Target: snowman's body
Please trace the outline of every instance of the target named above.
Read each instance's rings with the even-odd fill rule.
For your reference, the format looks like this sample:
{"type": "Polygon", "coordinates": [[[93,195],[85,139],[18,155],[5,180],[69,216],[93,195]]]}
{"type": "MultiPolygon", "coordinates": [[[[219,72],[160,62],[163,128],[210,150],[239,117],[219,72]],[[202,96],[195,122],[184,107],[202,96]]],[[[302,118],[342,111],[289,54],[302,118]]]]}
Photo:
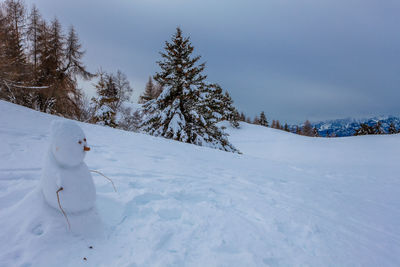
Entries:
{"type": "Polygon", "coordinates": [[[79,212],[91,209],[95,205],[96,192],[92,177],[87,166],[83,161],[85,154],[88,149],[84,133],[76,123],[68,121],[57,121],[52,124],[51,135],[51,143],[47,154],[45,163],[42,174],[41,187],[43,194],[48,204],[54,208],[59,209],[59,205],[57,197],[57,190],[60,203],[65,212],[79,212]]]}

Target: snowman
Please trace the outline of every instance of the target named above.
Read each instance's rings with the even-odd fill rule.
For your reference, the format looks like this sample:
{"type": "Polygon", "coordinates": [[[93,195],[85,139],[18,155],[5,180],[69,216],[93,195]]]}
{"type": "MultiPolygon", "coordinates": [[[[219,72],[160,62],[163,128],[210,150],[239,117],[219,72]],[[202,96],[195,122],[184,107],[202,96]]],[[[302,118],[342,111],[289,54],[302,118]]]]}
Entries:
{"type": "Polygon", "coordinates": [[[50,145],[45,160],[40,186],[46,201],[49,205],[57,209],[61,210],[63,214],[68,213],[74,213],[91,210],[94,206],[96,197],[96,191],[92,177],[88,168],[83,160],[86,154],[90,149],[87,144],[86,138],[81,128],[74,122],[65,120],[52,122],[51,128],[50,145]]]}

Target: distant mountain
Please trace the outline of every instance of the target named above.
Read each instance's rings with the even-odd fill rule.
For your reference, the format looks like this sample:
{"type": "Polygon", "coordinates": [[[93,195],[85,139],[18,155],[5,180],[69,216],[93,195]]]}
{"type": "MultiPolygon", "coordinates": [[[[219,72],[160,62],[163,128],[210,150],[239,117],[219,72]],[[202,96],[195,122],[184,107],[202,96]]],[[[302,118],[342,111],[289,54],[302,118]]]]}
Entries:
{"type": "MultiPolygon", "coordinates": [[[[389,125],[393,122],[396,127],[396,129],[400,129],[400,118],[393,116],[380,116],[378,117],[369,118],[363,119],[358,119],[350,118],[333,120],[317,122],[312,124],[312,126],[317,128],[318,131],[321,136],[326,136],[327,134],[331,135],[333,134],[338,137],[348,136],[352,136],[355,132],[355,130],[359,128],[361,123],[365,123],[371,126],[375,125],[379,120],[382,124],[382,129],[388,133],[389,125]]],[[[295,129],[296,126],[292,126],[291,129],[295,129]]]]}

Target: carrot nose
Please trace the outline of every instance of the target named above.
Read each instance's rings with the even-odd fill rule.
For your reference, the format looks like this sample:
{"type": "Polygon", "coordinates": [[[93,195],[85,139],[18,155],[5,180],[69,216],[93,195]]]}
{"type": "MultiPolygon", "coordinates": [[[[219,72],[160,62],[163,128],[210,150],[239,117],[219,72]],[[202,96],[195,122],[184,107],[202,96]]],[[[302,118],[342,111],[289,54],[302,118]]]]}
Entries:
{"type": "Polygon", "coordinates": [[[90,151],[90,147],[84,146],[84,151],[90,151]]]}

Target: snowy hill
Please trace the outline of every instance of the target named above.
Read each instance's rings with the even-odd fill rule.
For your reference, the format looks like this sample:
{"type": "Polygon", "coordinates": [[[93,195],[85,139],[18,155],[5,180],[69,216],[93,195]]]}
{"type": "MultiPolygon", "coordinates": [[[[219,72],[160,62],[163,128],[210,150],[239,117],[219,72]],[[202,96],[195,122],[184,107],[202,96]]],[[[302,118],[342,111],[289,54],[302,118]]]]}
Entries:
{"type": "Polygon", "coordinates": [[[108,181],[93,173],[97,191],[97,210],[82,214],[69,214],[71,225],[70,232],[61,213],[45,204],[37,187],[48,142],[48,131],[51,121],[59,118],[0,101],[0,255],[0,266],[398,266],[400,262],[400,180],[398,169],[400,158],[400,135],[348,137],[344,138],[312,138],[296,135],[273,129],[243,123],[241,129],[228,129],[232,143],[244,153],[239,155],[154,137],[81,123],[92,150],[87,154],[86,161],[90,169],[99,170],[113,179],[118,189],[116,194],[108,181]]]}
{"type": "MultiPolygon", "coordinates": [[[[339,137],[350,136],[354,135],[356,129],[360,128],[360,124],[364,123],[370,126],[375,125],[379,120],[382,124],[382,128],[385,132],[389,132],[389,127],[392,122],[395,125],[396,129],[400,129],[400,118],[393,116],[380,116],[378,117],[360,119],[356,119],[352,118],[324,121],[313,123],[312,122],[312,126],[317,128],[318,131],[321,136],[325,136],[329,133],[330,135],[334,134],[334,135],[339,137]]],[[[296,129],[296,126],[292,126],[291,129],[294,130],[296,129]]],[[[303,125],[299,125],[300,128],[303,125]]]]}

